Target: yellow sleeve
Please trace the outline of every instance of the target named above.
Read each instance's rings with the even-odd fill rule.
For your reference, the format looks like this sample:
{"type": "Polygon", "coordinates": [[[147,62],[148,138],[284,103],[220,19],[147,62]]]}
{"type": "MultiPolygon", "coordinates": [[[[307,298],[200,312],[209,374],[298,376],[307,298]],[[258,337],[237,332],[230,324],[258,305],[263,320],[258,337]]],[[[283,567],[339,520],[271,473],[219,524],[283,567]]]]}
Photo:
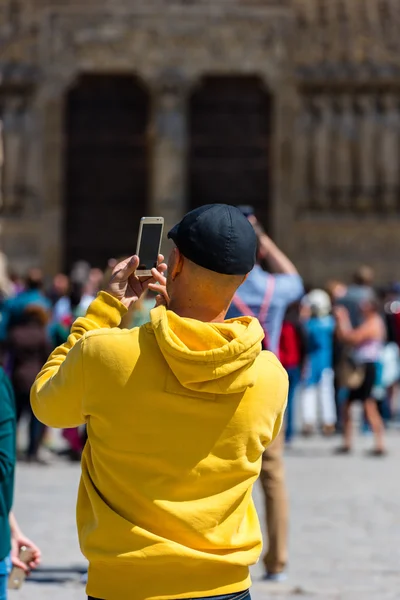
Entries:
{"type": "Polygon", "coordinates": [[[271,443],[276,439],[281,431],[283,425],[285,413],[287,405],[288,391],[288,377],[286,373],[282,373],[280,377],[279,385],[277,391],[277,400],[278,410],[276,413],[276,417],[272,434],[271,443]]]}
{"type": "Polygon", "coordinates": [[[38,375],[31,389],[31,403],[33,411],[39,420],[50,427],[61,428],[71,428],[85,423],[86,418],[84,408],[84,368],[85,334],[96,329],[115,327],[119,325],[122,317],[127,311],[124,305],[110,295],[101,291],[89,307],[85,316],[77,319],[74,323],[67,341],[62,345],[55,349],[38,375]]]}
{"type": "Polygon", "coordinates": [[[265,435],[262,441],[263,445],[267,448],[277,438],[282,428],[287,404],[288,393],[289,387],[288,374],[279,361],[276,356],[269,352],[262,352],[267,362],[263,369],[268,375],[267,379],[263,383],[263,389],[268,391],[268,409],[266,412],[266,427],[265,431],[268,431],[268,435],[265,435]]]}

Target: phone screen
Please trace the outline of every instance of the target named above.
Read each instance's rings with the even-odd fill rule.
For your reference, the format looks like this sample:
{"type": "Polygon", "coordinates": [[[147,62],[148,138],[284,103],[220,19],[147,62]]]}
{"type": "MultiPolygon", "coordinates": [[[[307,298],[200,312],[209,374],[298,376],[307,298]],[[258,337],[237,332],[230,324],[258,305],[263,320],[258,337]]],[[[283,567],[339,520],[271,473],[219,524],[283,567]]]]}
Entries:
{"type": "Polygon", "coordinates": [[[158,257],[160,241],[162,230],[162,224],[154,223],[150,223],[148,224],[143,224],[140,246],[138,252],[140,262],[138,270],[150,270],[157,266],[158,257]]]}

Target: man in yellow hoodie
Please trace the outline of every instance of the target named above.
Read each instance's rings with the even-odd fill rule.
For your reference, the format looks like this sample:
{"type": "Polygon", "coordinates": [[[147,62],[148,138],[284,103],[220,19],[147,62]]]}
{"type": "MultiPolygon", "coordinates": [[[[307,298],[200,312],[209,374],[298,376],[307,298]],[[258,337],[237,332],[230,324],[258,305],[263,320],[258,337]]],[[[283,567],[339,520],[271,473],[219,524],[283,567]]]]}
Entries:
{"type": "Polygon", "coordinates": [[[116,266],[107,291],[99,294],[83,317],[74,322],[69,340],[53,352],[34,384],[31,395],[32,406],[37,417],[49,426],[65,428],[87,423],[88,439],[82,458],[82,476],[78,499],[77,516],[81,548],[89,562],[88,596],[105,600],[159,600],[216,597],[243,600],[250,598],[249,566],[257,562],[262,549],[261,532],[252,497],[252,488],[260,473],[263,450],[279,435],[288,390],[287,375],[273,354],[261,351],[263,331],[256,318],[245,317],[224,321],[232,296],[255,264],[256,237],[251,225],[237,208],[225,205],[208,205],[190,212],[168,235],[176,243],[169,260],[167,284],[163,275],[165,264],[153,270],[152,280],[140,281],[134,274],[140,260],[136,256],[116,266]],[[151,322],[132,331],[117,328],[128,307],[148,288],[160,291],[165,301],[151,311],[151,322]]]}

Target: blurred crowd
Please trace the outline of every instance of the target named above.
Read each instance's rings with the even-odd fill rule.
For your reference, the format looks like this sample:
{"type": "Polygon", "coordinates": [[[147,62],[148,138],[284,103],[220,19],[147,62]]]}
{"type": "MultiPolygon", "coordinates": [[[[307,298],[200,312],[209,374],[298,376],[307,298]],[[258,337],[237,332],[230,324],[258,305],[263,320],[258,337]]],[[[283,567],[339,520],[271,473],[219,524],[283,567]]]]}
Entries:
{"type": "Polygon", "coordinates": [[[374,271],[369,267],[363,266],[354,275],[352,282],[332,281],[327,283],[324,289],[309,289],[300,301],[288,308],[283,325],[280,346],[280,359],[289,373],[290,390],[287,414],[286,440],[289,444],[296,432],[308,436],[320,432],[324,435],[343,433],[344,443],[337,449],[337,453],[349,453],[352,448],[352,402],[360,401],[363,408],[362,431],[374,433],[375,445],[372,454],[385,455],[384,430],[390,421],[396,418],[397,392],[400,379],[400,285],[392,284],[378,288],[374,286],[374,271]]]}
{"type": "MultiPolygon", "coordinates": [[[[14,391],[18,424],[24,420],[28,425],[28,439],[26,447],[19,453],[19,458],[31,462],[47,464],[52,446],[51,439],[44,425],[37,420],[32,411],[30,404],[30,389],[34,380],[53,349],[62,344],[67,340],[73,321],[86,313],[88,306],[102,288],[105,276],[108,280],[111,271],[117,261],[111,259],[105,271],[91,267],[86,261],[79,261],[73,266],[69,275],[58,273],[47,286],[42,270],[36,268],[30,269],[24,278],[8,273],[5,267],[6,261],[3,256],[1,260],[3,265],[0,269],[0,333],[1,363],[11,381],[14,391]]],[[[127,328],[137,327],[147,321],[150,309],[154,306],[154,299],[144,298],[135,304],[124,318],[121,326],[127,328]]],[[[61,452],[72,460],[79,460],[86,438],[85,431],[80,429],[63,430],[63,435],[67,448],[61,452]]]]}
{"type": "MultiPolygon", "coordinates": [[[[322,290],[309,286],[301,300],[288,307],[282,327],[279,348],[279,358],[289,374],[290,388],[286,418],[286,443],[290,444],[296,435],[310,436],[319,433],[327,436],[343,432],[345,442],[337,450],[342,453],[350,452],[352,439],[351,405],[354,399],[362,402],[364,419],[362,425],[364,431],[372,431],[375,436],[374,454],[384,454],[384,428],[396,415],[397,390],[400,379],[400,284],[375,289],[373,271],[367,267],[361,267],[350,282],[330,281],[322,290]]],[[[116,261],[110,260],[105,272],[82,261],[75,264],[68,275],[59,272],[47,286],[41,269],[30,269],[25,278],[8,273],[2,256],[0,270],[0,335],[2,363],[13,385],[17,409],[17,420],[28,422],[28,443],[20,453],[20,459],[45,464],[51,448],[51,439],[43,426],[32,413],[29,400],[30,387],[52,349],[66,341],[72,322],[85,313],[88,306],[101,289],[116,261]]],[[[155,300],[148,295],[133,307],[123,320],[122,327],[131,328],[146,323],[155,300]]],[[[73,429],[62,432],[67,448],[61,452],[72,460],[79,460],[85,440],[85,431],[73,429]]]]}

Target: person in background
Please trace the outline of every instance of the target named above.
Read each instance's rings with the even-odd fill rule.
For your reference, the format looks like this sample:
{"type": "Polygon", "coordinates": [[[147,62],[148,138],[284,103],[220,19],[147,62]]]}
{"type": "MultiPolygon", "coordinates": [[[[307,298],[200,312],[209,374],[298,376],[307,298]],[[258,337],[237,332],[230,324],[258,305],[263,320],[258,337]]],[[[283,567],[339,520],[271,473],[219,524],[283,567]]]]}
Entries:
{"type": "Polygon", "coordinates": [[[136,327],[140,327],[146,323],[150,321],[150,311],[154,306],[155,302],[155,298],[146,292],[138,301],[131,306],[127,314],[123,318],[121,322],[121,328],[125,328],[132,329],[136,327]]]}
{"type": "Polygon", "coordinates": [[[299,302],[291,304],[286,313],[282,328],[279,351],[279,357],[282,364],[288,373],[289,381],[289,388],[288,401],[286,413],[285,440],[287,444],[290,444],[294,435],[294,415],[295,411],[294,403],[301,379],[306,353],[306,348],[304,330],[300,321],[299,302]]]}
{"type": "Polygon", "coordinates": [[[15,271],[11,270],[9,274],[9,276],[12,286],[12,292],[11,297],[15,297],[16,296],[25,290],[25,284],[24,279],[20,274],[15,271]]]}
{"type": "Polygon", "coordinates": [[[337,298],[335,304],[344,306],[348,311],[351,324],[355,328],[361,325],[363,318],[362,312],[360,309],[361,303],[369,298],[373,289],[374,278],[375,278],[373,269],[366,265],[362,265],[355,273],[353,277],[353,283],[345,288],[345,293],[340,293],[338,286],[336,289],[337,298]]]}
{"type": "MultiPolygon", "coordinates": [[[[88,293],[88,280],[83,280],[83,270],[77,269],[72,271],[70,279],[70,284],[68,293],[57,301],[54,307],[53,314],[53,323],[60,323],[66,327],[69,328],[74,320],[79,316],[84,315],[88,307],[95,297],[92,293],[88,293]]],[[[90,277],[90,268],[87,272],[87,277],[90,277]]]]}
{"type": "Polygon", "coordinates": [[[3,342],[7,339],[9,328],[18,322],[23,314],[26,307],[30,305],[42,306],[44,310],[51,311],[51,304],[49,300],[45,295],[43,291],[43,275],[40,269],[35,268],[30,270],[25,282],[25,289],[16,296],[7,300],[3,305],[2,316],[0,323],[0,341],[3,342]]]}
{"type": "Polygon", "coordinates": [[[14,394],[11,384],[2,367],[0,367],[0,600],[7,600],[8,576],[13,565],[19,567],[26,571],[36,567],[40,561],[40,550],[21,531],[15,518],[11,511],[13,499],[15,465],[16,461],[16,416],[14,394]],[[30,547],[34,554],[33,560],[30,565],[26,565],[19,560],[19,552],[22,546],[30,547]]]}
{"type": "MultiPolygon", "coordinates": [[[[328,280],[325,286],[325,290],[328,294],[331,300],[332,306],[342,303],[340,302],[345,298],[347,293],[348,287],[343,281],[335,280],[328,280]]],[[[311,289],[307,291],[313,291],[311,289]]]]}
{"type": "Polygon", "coordinates": [[[47,296],[51,302],[53,306],[63,297],[67,295],[69,290],[69,280],[68,276],[62,273],[58,273],[58,274],[54,276],[51,287],[48,291],[47,296]]]}
{"type": "Polygon", "coordinates": [[[331,313],[332,309],[331,301],[328,293],[323,290],[315,289],[307,294],[302,301],[302,320],[306,335],[306,345],[307,357],[302,397],[303,433],[309,435],[316,431],[319,411],[324,435],[330,435],[334,433],[337,418],[335,402],[334,374],[333,365],[333,352],[335,325],[335,321],[331,313]],[[318,403],[321,408],[318,412],[318,403]]]}
{"type": "Polygon", "coordinates": [[[102,284],[104,280],[104,272],[99,268],[91,268],[89,273],[89,277],[84,290],[84,294],[90,297],[94,298],[102,288],[102,284]]]}
{"type": "MultiPolygon", "coordinates": [[[[344,343],[340,340],[336,329],[335,330],[333,340],[333,364],[334,376],[335,402],[337,419],[336,424],[336,432],[343,432],[342,414],[343,412],[342,407],[347,398],[347,390],[342,386],[341,377],[341,367],[343,363],[345,348],[344,343]]],[[[348,287],[343,281],[335,280],[330,280],[326,283],[325,290],[329,294],[334,314],[336,306],[342,306],[342,300],[346,295],[348,287]]]]}
{"type": "Polygon", "coordinates": [[[384,313],[388,335],[388,342],[397,344],[400,350],[400,283],[393,283],[384,291],[382,301],[384,309],[384,313]]]}
{"type": "Polygon", "coordinates": [[[8,263],[6,255],[0,251],[0,312],[5,301],[14,295],[14,287],[8,273],[8,263]]]}
{"type": "MultiPolygon", "coordinates": [[[[84,261],[79,261],[73,265],[71,272],[69,293],[60,299],[57,303],[54,309],[53,320],[51,327],[51,334],[54,345],[56,347],[66,342],[73,322],[80,316],[84,315],[88,307],[94,299],[100,289],[104,276],[103,272],[99,269],[90,267],[88,263],[84,261]]],[[[67,451],[63,452],[72,462],[79,462],[86,440],[86,427],[82,427],[65,428],[62,434],[68,445],[67,451]]]]}
{"type": "Polygon", "coordinates": [[[262,226],[254,215],[250,214],[248,218],[254,228],[258,241],[258,261],[246,280],[234,298],[228,314],[228,318],[239,316],[245,306],[258,317],[266,335],[264,344],[272,353],[279,355],[279,344],[284,316],[289,305],[297,301],[303,296],[304,290],[303,282],[295,266],[267,235],[262,226]],[[262,268],[261,263],[268,265],[269,271],[262,268]],[[261,307],[263,309],[260,320],[261,307]]]}
{"type": "MultiPolygon", "coordinates": [[[[77,318],[85,313],[88,306],[93,299],[93,296],[85,294],[87,283],[84,278],[90,276],[90,266],[83,262],[76,264],[72,271],[70,284],[68,294],[59,299],[54,308],[53,319],[49,329],[53,347],[57,347],[65,343],[68,338],[72,324],[77,318]]],[[[86,440],[86,432],[84,427],[72,427],[63,429],[62,435],[67,443],[67,448],[61,453],[69,458],[72,462],[79,462],[81,458],[81,454],[86,440]]]]}
{"type": "Polygon", "coordinates": [[[351,407],[352,403],[357,400],[363,403],[366,417],[375,436],[375,447],[371,454],[378,456],[382,456],[386,453],[384,439],[384,425],[378,409],[376,400],[373,396],[373,389],[377,382],[378,369],[382,358],[382,352],[386,337],[386,330],[384,322],[380,315],[378,303],[374,293],[370,292],[369,299],[363,297],[360,306],[360,310],[363,320],[361,325],[355,328],[351,324],[350,316],[344,307],[336,307],[335,312],[339,339],[352,348],[351,358],[360,372],[360,384],[350,391],[348,398],[343,407],[344,445],[338,449],[339,453],[347,454],[351,452],[352,446],[352,430],[351,407]]]}
{"type": "Polygon", "coordinates": [[[263,450],[277,437],[282,424],[288,389],[287,375],[275,355],[261,351],[263,331],[258,321],[247,317],[224,320],[235,291],[254,266],[257,240],[251,225],[234,206],[207,204],[189,213],[168,233],[175,245],[170,255],[167,282],[163,276],[166,264],[152,270],[152,279],[139,279],[135,274],[140,262],[136,255],[116,266],[106,292],[101,292],[83,317],[75,321],[67,343],[54,351],[32,387],[31,401],[36,414],[51,426],[66,427],[88,422],[88,439],[82,458],[82,478],[77,511],[82,550],[89,559],[88,596],[98,598],[199,598],[229,596],[230,600],[248,600],[250,583],[249,566],[258,560],[262,547],[260,528],[252,498],[253,486],[260,474],[263,450]],[[117,327],[130,305],[138,300],[147,288],[162,295],[151,315],[151,322],[139,328],[122,331],[117,327]]]}
{"type": "MultiPolygon", "coordinates": [[[[229,319],[245,315],[258,318],[264,332],[263,346],[278,356],[279,344],[284,316],[289,305],[300,299],[304,292],[302,280],[295,266],[267,235],[255,216],[251,207],[242,207],[241,210],[253,226],[258,242],[258,261],[235,295],[227,315],[229,319]],[[261,267],[261,262],[266,263],[272,272],[268,272],[261,267]]],[[[287,578],[286,569],[288,557],[287,541],[288,529],[288,503],[283,462],[284,434],[283,430],[275,443],[267,448],[263,456],[261,480],[265,496],[268,539],[268,549],[264,557],[264,564],[266,569],[265,580],[280,582],[287,578]]]]}
{"type": "Polygon", "coordinates": [[[383,302],[385,319],[388,337],[387,340],[387,346],[384,353],[383,383],[386,384],[387,400],[390,416],[393,417],[395,410],[395,405],[398,394],[400,378],[400,284],[396,283],[392,283],[385,291],[383,302]]]}
{"type": "Polygon", "coordinates": [[[18,423],[23,415],[27,414],[29,418],[29,440],[26,455],[28,462],[45,463],[39,456],[39,449],[46,429],[33,413],[30,404],[30,389],[43,363],[52,351],[52,346],[46,329],[51,316],[42,306],[33,304],[26,307],[18,322],[10,327],[7,339],[6,349],[9,354],[10,376],[16,399],[17,419],[18,423]]]}

